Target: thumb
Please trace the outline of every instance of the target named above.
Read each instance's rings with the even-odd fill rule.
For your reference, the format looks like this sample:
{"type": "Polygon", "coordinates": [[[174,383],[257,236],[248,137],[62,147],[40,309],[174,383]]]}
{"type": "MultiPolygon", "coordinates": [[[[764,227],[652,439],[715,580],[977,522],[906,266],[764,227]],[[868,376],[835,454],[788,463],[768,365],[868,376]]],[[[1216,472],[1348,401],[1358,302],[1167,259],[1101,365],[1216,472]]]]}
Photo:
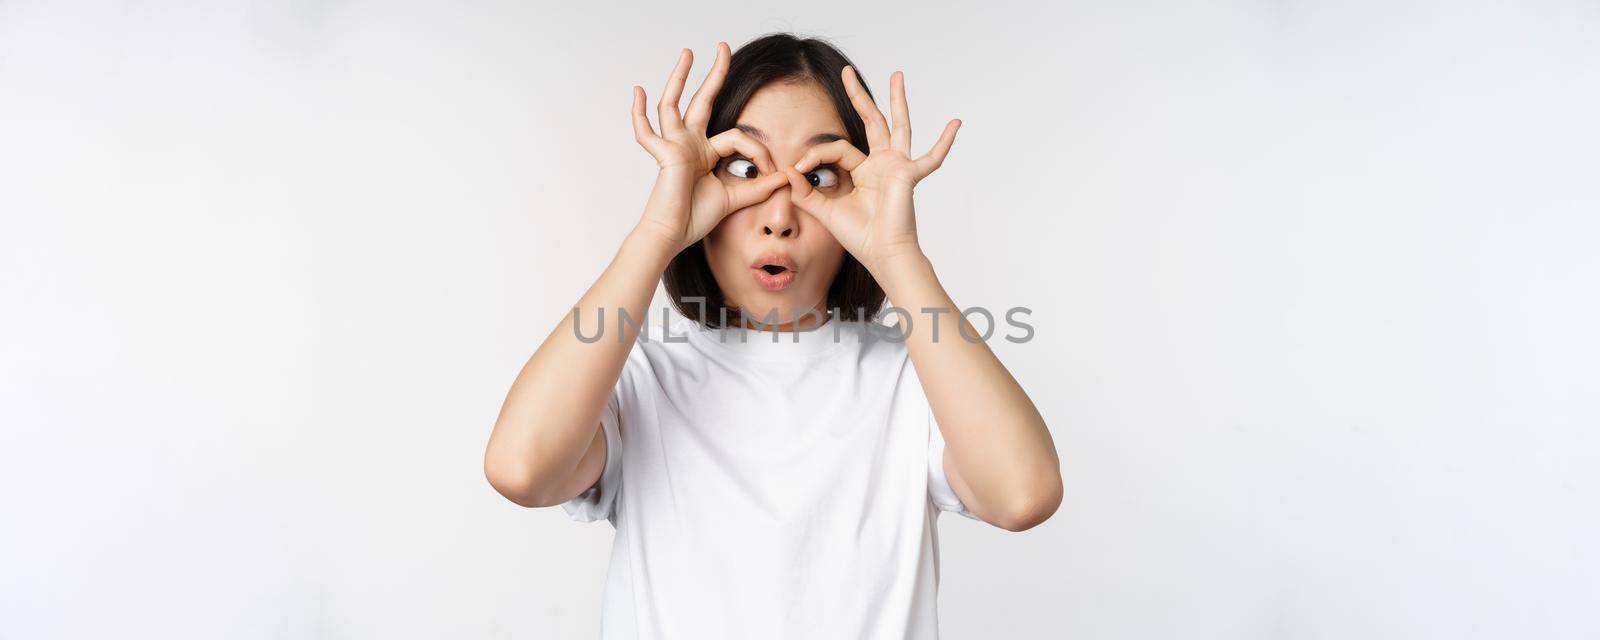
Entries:
{"type": "Polygon", "coordinates": [[[783,172],[791,189],[790,200],[802,209],[814,215],[822,213],[827,203],[827,198],[817,193],[805,176],[793,167],[784,167],[783,172]]]}
{"type": "Polygon", "coordinates": [[[780,173],[772,173],[759,178],[734,185],[727,188],[730,212],[738,210],[766,200],[773,191],[789,183],[786,177],[780,173]]]}

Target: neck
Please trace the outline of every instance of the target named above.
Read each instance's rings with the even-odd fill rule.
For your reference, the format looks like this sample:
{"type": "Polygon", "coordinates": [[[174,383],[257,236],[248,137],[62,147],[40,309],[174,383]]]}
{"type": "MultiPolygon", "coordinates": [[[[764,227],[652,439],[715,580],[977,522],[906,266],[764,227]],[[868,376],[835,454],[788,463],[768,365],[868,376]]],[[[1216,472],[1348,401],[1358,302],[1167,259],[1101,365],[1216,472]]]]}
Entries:
{"type": "Polygon", "coordinates": [[[832,319],[831,312],[819,309],[817,313],[801,313],[795,318],[787,322],[779,324],[766,324],[759,322],[759,318],[747,313],[740,313],[738,319],[740,328],[762,331],[777,332],[790,332],[808,330],[821,326],[832,319]]]}

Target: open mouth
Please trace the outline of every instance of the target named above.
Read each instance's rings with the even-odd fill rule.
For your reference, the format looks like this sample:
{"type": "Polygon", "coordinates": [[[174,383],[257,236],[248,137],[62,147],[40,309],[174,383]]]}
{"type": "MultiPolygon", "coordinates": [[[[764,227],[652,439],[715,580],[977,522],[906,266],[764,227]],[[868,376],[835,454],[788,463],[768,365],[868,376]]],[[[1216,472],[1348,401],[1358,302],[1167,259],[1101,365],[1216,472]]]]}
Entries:
{"type": "Polygon", "coordinates": [[[760,257],[751,264],[752,274],[760,286],[769,291],[780,291],[791,285],[797,276],[797,269],[793,260],[785,254],[779,253],[770,253],[760,257]]]}

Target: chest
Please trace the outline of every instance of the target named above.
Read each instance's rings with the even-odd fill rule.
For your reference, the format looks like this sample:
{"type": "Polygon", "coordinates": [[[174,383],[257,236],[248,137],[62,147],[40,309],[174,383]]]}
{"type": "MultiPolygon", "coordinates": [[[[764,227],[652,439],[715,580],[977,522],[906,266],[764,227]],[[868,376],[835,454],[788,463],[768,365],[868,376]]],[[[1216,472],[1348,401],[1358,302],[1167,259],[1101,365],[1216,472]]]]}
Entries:
{"type": "Polygon", "coordinates": [[[928,407],[908,366],[878,364],[874,367],[843,359],[800,366],[775,364],[730,366],[715,361],[661,372],[622,417],[626,446],[624,492],[639,517],[673,518],[712,513],[757,529],[805,522],[807,527],[825,527],[837,516],[845,531],[860,526],[859,514],[914,512],[926,495],[928,407]]]}

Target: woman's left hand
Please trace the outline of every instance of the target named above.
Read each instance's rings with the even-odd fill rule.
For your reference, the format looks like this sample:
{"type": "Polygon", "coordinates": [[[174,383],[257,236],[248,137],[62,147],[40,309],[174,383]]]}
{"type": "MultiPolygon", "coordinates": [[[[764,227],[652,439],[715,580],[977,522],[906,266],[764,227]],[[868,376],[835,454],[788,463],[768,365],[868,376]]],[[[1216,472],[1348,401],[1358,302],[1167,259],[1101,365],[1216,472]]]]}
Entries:
{"type": "Polygon", "coordinates": [[[890,107],[894,117],[892,128],[859,81],[852,66],[842,69],[842,78],[853,105],[864,121],[870,153],[864,155],[847,140],[838,140],[811,148],[794,167],[783,168],[789,179],[792,203],[820,220],[836,238],[863,265],[876,274],[883,265],[896,258],[922,255],[916,232],[912,195],[914,186],[941,166],[952,144],[961,120],[950,120],[933,148],[917,160],[910,157],[911,132],[902,71],[892,74],[890,107]],[[848,172],[855,187],[849,194],[831,197],[817,191],[805,175],[821,164],[833,164],[848,172]]]}

